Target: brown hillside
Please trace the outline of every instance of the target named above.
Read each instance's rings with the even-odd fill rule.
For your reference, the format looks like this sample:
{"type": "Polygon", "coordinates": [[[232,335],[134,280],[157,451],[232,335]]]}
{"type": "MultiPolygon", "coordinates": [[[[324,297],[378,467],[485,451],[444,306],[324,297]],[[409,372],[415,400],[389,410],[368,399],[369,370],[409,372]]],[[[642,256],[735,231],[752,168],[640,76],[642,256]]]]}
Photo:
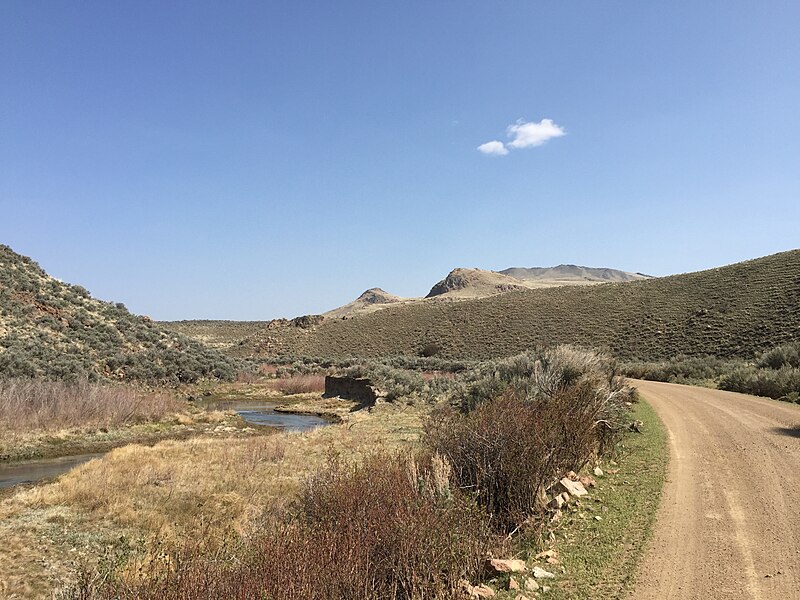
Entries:
{"type": "Polygon", "coordinates": [[[619,357],[649,360],[685,355],[749,356],[783,342],[800,339],[800,251],[795,250],[732,265],[700,272],[634,282],[517,291],[481,299],[453,303],[431,302],[393,307],[352,320],[327,321],[313,330],[298,332],[291,329],[258,332],[243,345],[255,354],[280,354],[326,356],[374,356],[418,353],[426,343],[436,342],[443,357],[482,358],[511,355],[536,345],[567,343],[606,348],[619,357]]]}

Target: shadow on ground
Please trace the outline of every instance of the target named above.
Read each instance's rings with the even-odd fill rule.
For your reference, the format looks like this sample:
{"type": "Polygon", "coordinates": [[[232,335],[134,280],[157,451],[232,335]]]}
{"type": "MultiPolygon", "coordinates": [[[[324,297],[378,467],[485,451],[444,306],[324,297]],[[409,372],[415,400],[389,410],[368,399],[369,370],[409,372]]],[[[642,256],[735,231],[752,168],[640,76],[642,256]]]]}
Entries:
{"type": "Polygon", "coordinates": [[[790,437],[800,438],[800,425],[794,427],[777,427],[773,429],[773,432],[782,435],[790,437]]]}

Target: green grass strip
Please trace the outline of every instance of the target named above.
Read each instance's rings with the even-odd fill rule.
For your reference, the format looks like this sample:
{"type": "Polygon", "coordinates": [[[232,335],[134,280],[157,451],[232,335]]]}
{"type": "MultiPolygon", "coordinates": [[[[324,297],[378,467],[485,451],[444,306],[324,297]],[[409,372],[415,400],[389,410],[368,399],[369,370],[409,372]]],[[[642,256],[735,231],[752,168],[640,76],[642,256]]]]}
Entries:
{"type": "Polygon", "coordinates": [[[637,566],[651,534],[666,474],[668,453],[664,426],[650,405],[643,401],[634,405],[633,418],[643,422],[642,434],[633,433],[627,436],[617,458],[618,466],[604,465],[605,475],[596,478],[598,486],[591,491],[590,498],[564,514],[563,522],[556,532],[555,548],[559,551],[561,565],[546,565],[549,569],[558,575],[546,597],[558,599],[576,599],[621,598],[633,586],[637,566]]]}

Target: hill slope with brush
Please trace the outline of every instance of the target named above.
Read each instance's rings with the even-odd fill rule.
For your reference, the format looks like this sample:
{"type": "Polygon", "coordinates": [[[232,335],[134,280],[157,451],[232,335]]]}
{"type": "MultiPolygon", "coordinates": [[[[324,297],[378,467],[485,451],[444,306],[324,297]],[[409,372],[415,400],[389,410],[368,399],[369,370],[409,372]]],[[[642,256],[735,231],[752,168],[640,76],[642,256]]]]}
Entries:
{"type": "Polygon", "coordinates": [[[775,345],[800,338],[800,249],[706,271],[633,282],[514,291],[487,298],[451,303],[423,303],[392,307],[351,320],[325,322],[310,330],[263,330],[248,339],[241,349],[259,355],[355,356],[416,355],[426,344],[436,344],[442,357],[479,359],[511,355],[537,345],[572,344],[609,349],[617,357],[644,360],[658,360],[680,355],[697,356],[750,357],[775,345]]]}
{"type": "Polygon", "coordinates": [[[186,382],[207,376],[227,378],[234,374],[235,364],[231,359],[185,336],[166,330],[148,318],[132,314],[123,305],[93,299],[85,288],[64,283],[50,276],[31,259],[17,254],[7,246],[0,244],[0,378],[19,377],[74,378],[186,382]]]}

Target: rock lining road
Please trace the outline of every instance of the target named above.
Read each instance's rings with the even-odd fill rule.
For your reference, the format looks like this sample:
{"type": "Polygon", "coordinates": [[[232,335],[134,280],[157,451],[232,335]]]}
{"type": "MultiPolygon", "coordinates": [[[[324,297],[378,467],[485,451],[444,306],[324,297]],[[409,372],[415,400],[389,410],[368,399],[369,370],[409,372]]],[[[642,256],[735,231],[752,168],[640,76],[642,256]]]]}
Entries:
{"type": "Polygon", "coordinates": [[[670,458],[664,490],[652,538],[642,560],[632,598],[636,600],[703,599],[800,599],[800,406],[724,391],[672,384],[631,381],[660,416],[668,432],[670,458]]]}

